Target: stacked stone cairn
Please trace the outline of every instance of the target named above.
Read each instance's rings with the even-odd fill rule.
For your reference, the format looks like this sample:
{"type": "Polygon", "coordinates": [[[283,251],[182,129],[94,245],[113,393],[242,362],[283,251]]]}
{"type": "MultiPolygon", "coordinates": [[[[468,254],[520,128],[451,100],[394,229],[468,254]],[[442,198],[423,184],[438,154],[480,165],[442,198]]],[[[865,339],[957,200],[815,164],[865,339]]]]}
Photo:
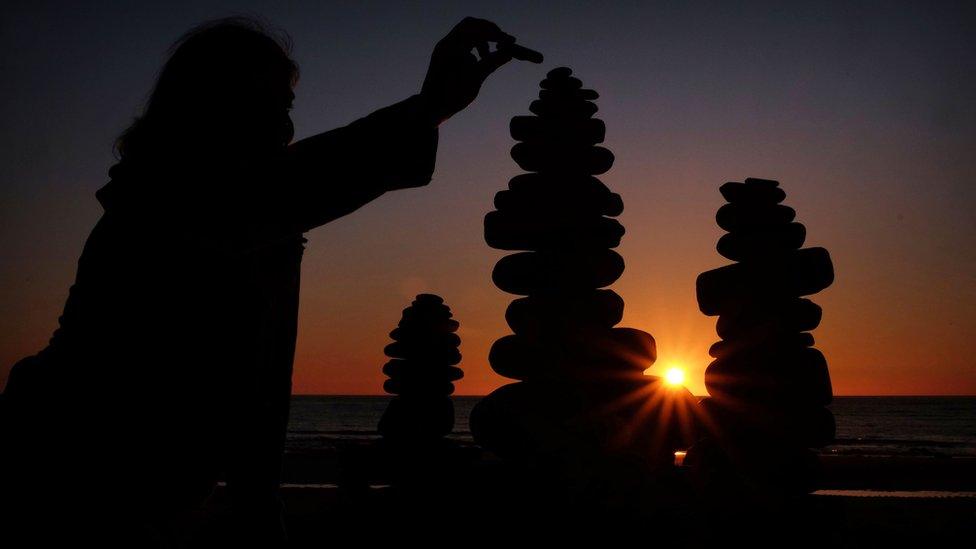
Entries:
{"type": "Polygon", "coordinates": [[[780,203],[787,197],[776,181],[755,179],[723,184],[719,191],[728,202],[717,211],[717,224],[728,233],[717,242],[718,253],[737,263],[702,273],[697,279],[697,297],[701,311],[708,316],[718,315],[717,334],[723,339],[709,349],[714,360],[705,371],[705,383],[710,396],[701,403],[708,434],[690,450],[685,462],[697,470],[710,489],[723,488],[738,494],[745,488],[758,495],[795,495],[816,489],[817,459],[811,448],[828,445],[834,437],[833,415],[824,407],[833,399],[826,359],[815,347],[810,331],[819,326],[822,308],[802,297],[819,292],[833,283],[833,267],[828,251],[822,248],[802,248],[807,233],[803,224],[794,222],[795,210],[780,203]]]}
{"type": "Polygon", "coordinates": [[[461,360],[459,336],[455,333],[459,327],[449,308],[438,295],[420,294],[404,312],[398,326],[389,335],[394,341],[385,348],[385,354],[392,358],[383,366],[383,372],[390,378],[383,383],[385,392],[395,395],[379,422],[379,432],[385,440],[395,444],[418,445],[437,443],[452,431],[454,424],[454,407],[450,396],[454,390],[453,382],[463,377],[463,371],[456,366],[461,360]]]}
{"type": "MultiPolygon", "coordinates": [[[[520,381],[500,388],[478,402],[469,420],[476,442],[510,463],[519,463],[557,474],[561,469],[571,481],[584,482],[582,474],[630,470],[619,463],[638,463],[644,471],[673,467],[676,434],[681,435],[674,421],[662,421],[661,405],[697,406],[684,388],[665,388],[660,378],[642,374],[657,359],[653,336],[637,329],[614,327],[622,318],[624,302],[614,291],[604,288],[620,278],[625,266],[622,257],[612,249],[619,245],[625,229],[615,218],[623,211],[622,199],[595,177],[611,168],[614,154],[600,146],[605,134],[604,122],[595,118],[597,92],[584,88],[569,68],[556,68],[541,83],[539,98],[528,108],[536,116],[515,116],[510,123],[511,136],[517,141],[510,154],[519,166],[530,173],[513,177],[508,189],[496,193],[495,208],[485,219],[485,238],[491,248],[518,251],[499,260],[491,274],[496,287],[522,297],[510,303],[504,317],[514,333],[494,342],[488,361],[497,374],[520,381]]],[[[607,487],[606,479],[592,479],[607,487]]]]}

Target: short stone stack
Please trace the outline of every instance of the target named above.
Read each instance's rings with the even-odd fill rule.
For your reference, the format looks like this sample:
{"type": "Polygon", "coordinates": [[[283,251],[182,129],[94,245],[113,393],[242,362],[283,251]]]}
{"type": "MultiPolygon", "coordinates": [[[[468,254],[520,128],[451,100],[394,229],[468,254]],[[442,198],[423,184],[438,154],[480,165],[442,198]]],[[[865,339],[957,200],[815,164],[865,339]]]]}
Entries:
{"type": "Polygon", "coordinates": [[[834,436],[834,418],[825,407],[833,399],[826,359],[815,347],[810,331],[819,325],[822,308],[802,297],[819,292],[833,283],[833,267],[828,251],[822,248],[802,248],[806,235],[805,226],[794,221],[795,210],[780,203],[787,197],[776,181],[747,178],[744,183],[728,182],[719,189],[729,203],[720,208],[716,217],[719,226],[729,232],[718,241],[718,253],[738,263],[702,273],[697,279],[697,297],[702,313],[719,316],[716,329],[722,340],[711,347],[710,355],[716,359],[706,368],[705,383],[711,397],[701,403],[709,434],[690,451],[685,462],[711,475],[704,482],[737,492],[744,487],[760,494],[803,494],[816,488],[817,460],[811,449],[829,444],[834,436]]]}
{"type": "Polygon", "coordinates": [[[385,348],[385,354],[392,358],[383,366],[383,371],[389,378],[384,384],[384,391],[397,396],[390,402],[379,424],[379,431],[386,441],[395,443],[420,444],[439,441],[452,431],[454,423],[454,407],[450,396],[454,390],[453,382],[463,377],[463,371],[456,366],[461,360],[459,349],[460,339],[456,333],[459,327],[450,310],[439,296],[421,293],[403,313],[399,326],[389,334],[394,341],[385,348]]]}
{"type": "MultiPolygon", "coordinates": [[[[660,378],[642,375],[657,357],[652,335],[636,329],[614,327],[622,318],[624,302],[613,290],[602,289],[617,280],[624,270],[624,259],[612,249],[619,245],[625,229],[614,217],[622,213],[623,201],[594,176],[608,171],[615,157],[608,149],[595,145],[604,140],[605,123],[595,118],[597,92],[584,88],[569,68],[556,68],[541,83],[540,98],[529,105],[533,116],[515,116],[510,123],[511,136],[518,141],[510,153],[521,168],[532,173],[515,176],[507,189],[496,193],[495,208],[485,219],[485,239],[492,248],[522,251],[500,259],[491,276],[502,291],[523,296],[509,304],[505,317],[514,334],[497,339],[490,350],[489,363],[498,374],[521,381],[503,386],[480,401],[471,414],[471,428],[476,441],[507,461],[532,464],[554,473],[562,467],[576,468],[572,478],[579,481],[579,469],[595,474],[602,464],[629,460],[651,470],[672,466],[677,432],[675,417],[665,423],[660,416],[661,405],[695,406],[684,388],[665,388],[660,378]]],[[[606,466],[603,472],[614,468],[620,475],[625,468],[606,466]]]]}

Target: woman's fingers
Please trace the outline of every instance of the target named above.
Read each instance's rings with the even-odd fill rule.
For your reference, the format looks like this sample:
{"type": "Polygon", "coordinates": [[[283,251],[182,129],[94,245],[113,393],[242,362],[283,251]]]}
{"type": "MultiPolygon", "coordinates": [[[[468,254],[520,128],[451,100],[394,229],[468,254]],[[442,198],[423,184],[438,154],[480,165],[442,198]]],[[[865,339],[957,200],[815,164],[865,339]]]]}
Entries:
{"type": "Polygon", "coordinates": [[[516,38],[504,32],[492,22],[470,17],[461,21],[435,46],[421,92],[425,97],[438,123],[449,118],[472,102],[476,97],[485,79],[498,68],[514,59],[526,60],[536,63],[542,62],[544,56],[540,53],[516,44],[516,38]],[[491,42],[496,45],[495,50],[491,50],[491,42]],[[472,51],[477,51],[477,57],[472,51]]]}
{"type": "Polygon", "coordinates": [[[507,51],[512,58],[538,64],[543,62],[544,58],[543,54],[535,50],[513,43],[505,45],[500,44],[498,49],[501,51],[507,51]]]}
{"type": "Polygon", "coordinates": [[[516,37],[502,31],[494,22],[472,17],[468,17],[457,24],[443,41],[452,49],[469,51],[473,48],[478,51],[480,59],[484,61],[490,59],[487,63],[480,63],[489,73],[513,58],[540,64],[543,60],[543,55],[536,51],[516,44],[516,37]],[[494,55],[490,50],[488,42],[493,42],[497,44],[496,50],[501,55],[494,55]]]}
{"type": "Polygon", "coordinates": [[[486,78],[493,72],[500,67],[513,59],[528,61],[534,63],[541,63],[543,60],[543,54],[534,50],[512,43],[507,44],[501,44],[495,52],[484,53],[480,47],[478,50],[481,58],[477,65],[483,81],[486,78]]]}

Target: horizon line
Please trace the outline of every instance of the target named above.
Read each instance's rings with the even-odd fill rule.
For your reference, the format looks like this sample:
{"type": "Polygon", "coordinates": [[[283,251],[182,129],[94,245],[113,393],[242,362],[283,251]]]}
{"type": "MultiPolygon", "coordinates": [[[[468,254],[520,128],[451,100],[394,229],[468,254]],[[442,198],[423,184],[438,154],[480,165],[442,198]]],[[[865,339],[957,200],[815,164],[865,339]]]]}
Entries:
{"type": "MultiPolygon", "coordinates": [[[[834,398],[884,398],[907,397],[930,398],[938,398],[943,397],[947,398],[960,397],[976,397],[976,394],[845,394],[841,395],[833,395],[834,398]]],[[[354,393],[294,393],[290,396],[329,397],[395,397],[396,395],[381,393],[358,394],[354,393]]],[[[451,397],[471,397],[484,398],[487,394],[452,394],[451,397]]],[[[697,398],[711,397],[709,395],[695,395],[691,395],[697,398]]]]}

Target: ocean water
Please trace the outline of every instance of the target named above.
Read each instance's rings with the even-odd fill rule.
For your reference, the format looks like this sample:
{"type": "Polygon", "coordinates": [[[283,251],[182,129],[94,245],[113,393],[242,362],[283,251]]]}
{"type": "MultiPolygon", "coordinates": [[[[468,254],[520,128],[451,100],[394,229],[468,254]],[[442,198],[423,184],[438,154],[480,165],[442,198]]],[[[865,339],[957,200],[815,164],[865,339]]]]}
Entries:
{"type": "MultiPolygon", "coordinates": [[[[976,397],[836,397],[830,407],[837,422],[836,444],[820,450],[826,454],[858,455],[976,456],[976,397]]],[[[376,426],[391,397],[323,396],[297,396],[293,398],[287,442],[288,449],[293,450],[328,448],[343,439],[377,439],[376,426]]],[[[463,397],[454,397],[456,422],[452,438],[471,441],[468,419],[471,410],[480,397],[463,397]]]]}
{"type": "Polygon", "coordinates": [[[976,456],[976,397],[836,397],[830,407],[837,425],[836,444],[825,449],[827,453],[873,455],[913,455],[976,456]]]}
{"type": "MultiPolygon", "coordinates": [[[[286,445],[287,450],[302,450],[328,448],[334,444],[336,440],[362,439],[366,440],[378,438],[377,426],[382,415],[392,397],[386,396],[293,396],[286,445]]],[[[468,420],[471,410],[481,397],[453,396],[455,415],[455,426],[451,438],[466,441],[473,441],[468,425],[468,420]]]]}

